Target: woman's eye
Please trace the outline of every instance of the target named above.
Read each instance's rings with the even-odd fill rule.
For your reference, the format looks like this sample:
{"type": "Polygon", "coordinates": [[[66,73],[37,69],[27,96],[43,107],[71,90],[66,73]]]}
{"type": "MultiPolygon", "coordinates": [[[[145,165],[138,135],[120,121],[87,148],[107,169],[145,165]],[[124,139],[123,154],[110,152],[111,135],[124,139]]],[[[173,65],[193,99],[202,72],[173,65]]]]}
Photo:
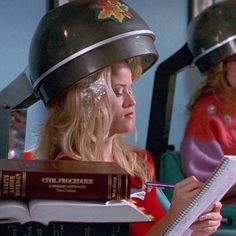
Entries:
{"type": "Polygon", "coordinates": [[[123,88],[117,88],[113,90],[115,94],[117,97],[122,96],[123,92],[124,92],[123,88]]]}
{"type": "Polygon", "coordinates": [[[115,95],[118,97],[122,95],[122,92],[118,91],[115,91],[115,95]]]}

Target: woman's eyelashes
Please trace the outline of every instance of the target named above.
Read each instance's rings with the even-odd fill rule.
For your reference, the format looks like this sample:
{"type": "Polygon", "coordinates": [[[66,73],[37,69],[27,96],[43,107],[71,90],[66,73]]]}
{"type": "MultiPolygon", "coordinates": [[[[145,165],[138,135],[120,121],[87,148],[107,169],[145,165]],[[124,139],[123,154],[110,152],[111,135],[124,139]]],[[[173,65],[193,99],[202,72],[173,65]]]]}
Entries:
{"type": "Polygon", "coordinates": [[[115,88],[114,92],[117,97],[119,97],[123,95],[130,94],[128,95],[133,96],[133,92],[132,89],[128,89],[120,88],[122,89],[118,89],[116,90],[115,88]]]}
{"type": "Polygon", "coordinates": [[[114,92],[117,98],[118,97],[119,97],[123,95],[123,90],[115,90],[114,92]]]}
{"type": "Polygon", "coordinates": [[[116,97],[119,97],[123,95],[125,91],[125,87],[123,86],[116,86],[113,88],[114,94],[115,92],[116,97]]]}

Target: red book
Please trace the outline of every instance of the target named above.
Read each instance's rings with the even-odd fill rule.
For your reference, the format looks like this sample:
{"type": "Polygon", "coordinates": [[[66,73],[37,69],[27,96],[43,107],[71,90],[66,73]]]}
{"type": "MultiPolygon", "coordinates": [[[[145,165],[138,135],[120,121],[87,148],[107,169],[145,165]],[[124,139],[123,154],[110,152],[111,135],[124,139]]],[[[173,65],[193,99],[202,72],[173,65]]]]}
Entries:
{"type": "Polygon", "coordinates": [[[130,178],[129,174],[114,162],[100,162],[80,161],[62,160],[54,161],[30,160],[6,159],[0,159],[0,184],[1,188],[0,193],[0,198],[17,198],[15,199],[34,198],[61,199],[80,200],[100,200],[125,199],[130,197],[130,178]]]}

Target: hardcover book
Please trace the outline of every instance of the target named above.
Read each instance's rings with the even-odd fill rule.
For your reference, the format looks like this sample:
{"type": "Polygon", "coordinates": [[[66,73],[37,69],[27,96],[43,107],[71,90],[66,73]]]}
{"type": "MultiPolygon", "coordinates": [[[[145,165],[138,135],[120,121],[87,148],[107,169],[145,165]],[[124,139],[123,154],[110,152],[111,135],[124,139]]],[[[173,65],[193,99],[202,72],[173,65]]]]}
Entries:
{"type": "Polygon", "coordinates": [[[225,194],[236,182],[236,156],[226,156],[208,179],[203,185],[200,190],[193,198],[190,202],[176,218],[173,222],[172,221],[165,230],[163,236],[192,236],[192,231],[190,227],[197,219],[200,215],[211,210],[215,202],[220,201],[225,194]]]}
{"type": "Polygon", "coordinates": [[[49,224],[48,236],[50,235],[63,236],[79,236],[77,235],[84,236],[130,236],[130,231],[129,224],[127,223],[87,223],[89,224],[81,223],[73,223],[57,222],[53,222],[49,224]]]}
{"type": "Polygon", "coordinates": [[[84,223],[62,222],[50,222],[47,226],[38,222],[29,222],[22,225],[19,223],[0,224],[0,235],[3,236],[79,236],[120,236],[130,236],[130,232],[129,223],[84,223]]]}
{"type": "Polygon", "coordinates": [[[18,222],[22,224],[32,221],[38,222],[47,225],[52,221],[67,222],[94,223],[120,223],[143,222],[152,221],[152,217],[146,214],[144,210],[137,207],[133,201],[129,200],[124,200],[96,201],[63,200],[43,199],[34,199],[29,201],[11,200],[3,199],[5,200],[0,200],[0,223],[18,222]]]}
{"type": "Polygon", "coordinates": [[[56,161],[30,160],[6,159],[0,159],[0,199],[12,198],[19,199],[33,198],[48,199],[46,198],[55,199],[82,200],[103,200],[103,201],[115,199],[126,199],[130,197],[130,178],[129,174],[114,162],[101,162],[83,161],[61,160],[56,161]]]}

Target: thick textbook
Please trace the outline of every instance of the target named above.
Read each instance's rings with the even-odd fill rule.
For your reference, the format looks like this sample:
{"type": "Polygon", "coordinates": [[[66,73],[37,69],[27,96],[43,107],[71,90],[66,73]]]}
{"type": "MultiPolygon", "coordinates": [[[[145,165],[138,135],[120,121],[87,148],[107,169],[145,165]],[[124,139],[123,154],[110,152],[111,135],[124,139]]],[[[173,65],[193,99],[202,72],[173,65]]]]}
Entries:
{"type": "Polygon", "coordinates": [[[22,224],[27,222],[34,221],[47,225],[51,222],[55,221],[64,222],[98,223],[120,223],[143,222],[153,221],[151,216],[146,214],[144,210],[137,207],[133,201],[129,200],[112,200],[103,202],[101,201],[90,201],[68,200],[39,199],[29,200],[31,201],[9,200],[5,199],[0,201],[0,223],[18,222],[22,224]]]}
{"type": "Polygon", "coordinates": [[[62,222],[50,222],[47,226],[37,222],[29,222],[22,225],[16,222],[14,223],[4,224],[0,224],[0,235],[3,236],[102,236],[130,236],[130,230],[129,223],[84,223],[62,222]]]}
{"type": "Polygon", "coordinates": [[[12,198],[21,199],[28,198],[47,199],[45,198],[56,199],[85,200],[99,200],[126,199],[130,197],[130,178],[129,174],[114,162],[103,162],[81,161],[63,160],[53,161],[34,160],[0,159],[0,199],[12,198]]]}
{"type": "Polygon", "coordinates": [[[236,181],[236,156],[226,156],[208,179],[203,185],[199,192],[196,194],[190,202],[169,226],[164,230],[163,236],[190,236],[192,233],[191,229],[189,228],[197,219],[200,215],[211,210],[213,207],[214,203],[222,199],[225,194],[233,185],[236,181]]]}

